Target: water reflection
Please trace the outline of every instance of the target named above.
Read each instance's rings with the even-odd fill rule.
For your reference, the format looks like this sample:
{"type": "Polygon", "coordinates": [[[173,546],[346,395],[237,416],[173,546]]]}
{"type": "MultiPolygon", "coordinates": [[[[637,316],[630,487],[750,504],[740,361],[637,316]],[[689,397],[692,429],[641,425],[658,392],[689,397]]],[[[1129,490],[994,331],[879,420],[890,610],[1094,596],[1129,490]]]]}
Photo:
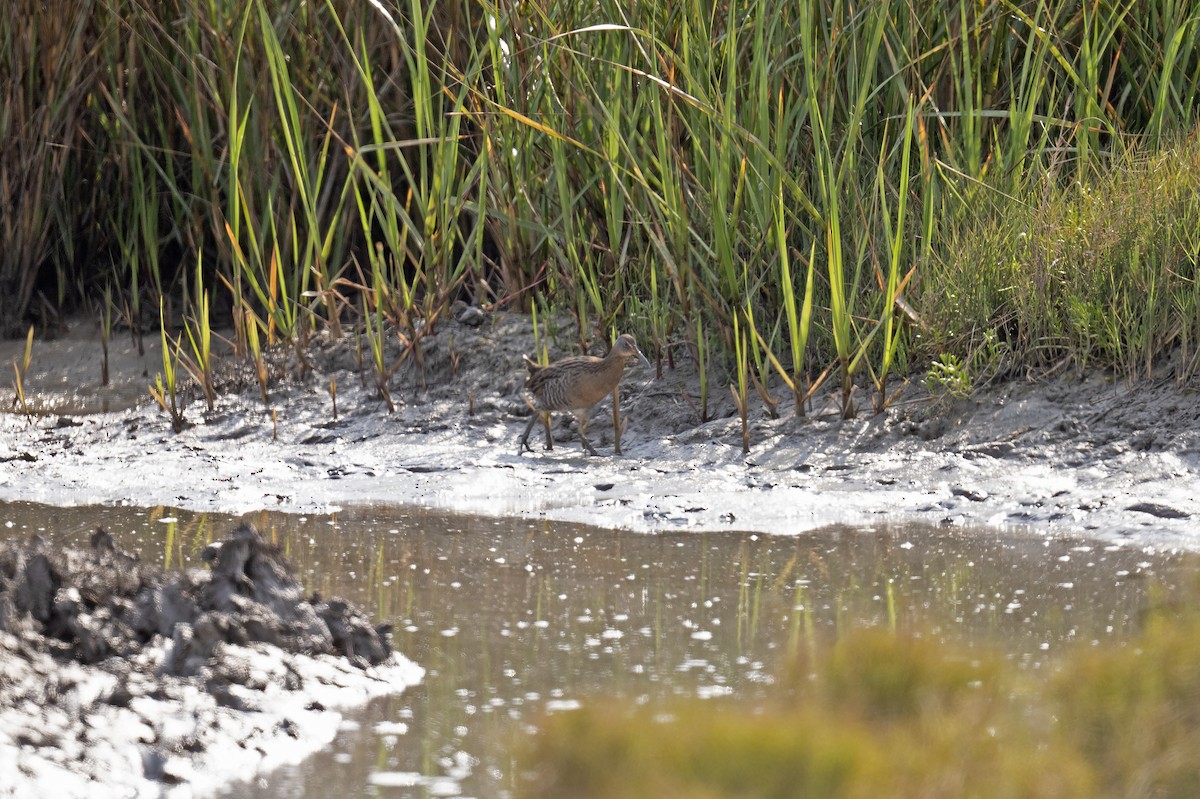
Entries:
{"type": "MultiPolygon", "coordinates": [[[[1195,558],[1082,541],[920,528],[836,529],[789,538],[744,534],[633,534],[562,524],[359,508],[327,518],[261,513],[247,517],[287,552],[312,590],[346,597],[395,622],[397,648],[428,669],[424,685],[347,717],[332,750],[229,792],[230,797],[513,796],[517,782],[512,746],[541,715],[616,696],[649,703],[673,695],[733,695],[745,703],[764,702],[789,653],[822,645],[853,625],[883,625],[973,646],[997,646],[1029,668],[1042,668],[1063,645],[1119,641],[1131,633],[1152,589],[1169,595],[1197,571],[1195,558]]],[[[57,542],[81,542],[99,524],[147,559],[194,566],[205,544],[231,527],[233,518],[165,509],[105,508],[60,509],[20,503],[0,506],[0,529],[15,537],[37,532],[57,542]]]]}

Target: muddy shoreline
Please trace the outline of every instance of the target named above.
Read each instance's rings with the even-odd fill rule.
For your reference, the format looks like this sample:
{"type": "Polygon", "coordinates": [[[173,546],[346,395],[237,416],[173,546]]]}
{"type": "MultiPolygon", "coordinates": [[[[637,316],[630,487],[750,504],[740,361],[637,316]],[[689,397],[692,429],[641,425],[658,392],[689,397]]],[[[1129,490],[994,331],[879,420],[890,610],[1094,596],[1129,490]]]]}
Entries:
{"type": "MultiPolygon", "coordinates": [[[[488,315],[470,325],[448,319],[423,340],[421,367],[406,362],[391,382],[397,412],[391,415],[363,375],[350,338],[315,340],[304,375],[289,352],[281,352],[271,369],[276,378],[265,406],[248,369],[227,359],[216,409],[208,414],[195,390],[185,413],[191,427],[176,435],[143,388],[162,363],[153,348],[140,357],[128,340],[112,342],[114,387],[98,386],[99,345],[83,323],[57,342],[37,342],[28,383],[45,412],[30,422],[16,414],[0,414],[0,498],[60,505],[103,504],[163,505],[237,513],[263,507],[305,514],[374,503],[475,513],[542,517],[647,532],[669,529],[732,530],[797,534],[833,523],[868,524],[881,520],[988,526],[1050,534],[1076,534],[1168,548],[1199,549],[1197,475],[1200,468],[1200,409],[1195,388],[1164,379],[1129,385],[1102,373],[1064,376],[1041,382],[1010,381],[982,389],[967,399],[936,398],[917,383],[906,386],[887,410],[875,415],[862,395],[858,419],[840,420],[832,396],[819,396],[806,418],[796,418],[786,400],[773,420],[758,401],[751,410],[751,453],[741,453],[740,426],[722,374],[711,375],[710,421],[700,422],[698,376],[682,356],[674,369],[631,368],[622,384],[623,454],[614,456],[612,416],[608,401],[594,408],[588,430],[602,457],[585,457],[566,418],[555,420],[556,449],[518,455],[516,441],[530,411],[522,398],[521,354],[535,350],[530,321],[518,315],[488,315]],[[337,419],[328,388],[337,383],[337,419]]],[[[563,329],[550,339],[552,357],[569,351],[571,337],[563,329]]]]}

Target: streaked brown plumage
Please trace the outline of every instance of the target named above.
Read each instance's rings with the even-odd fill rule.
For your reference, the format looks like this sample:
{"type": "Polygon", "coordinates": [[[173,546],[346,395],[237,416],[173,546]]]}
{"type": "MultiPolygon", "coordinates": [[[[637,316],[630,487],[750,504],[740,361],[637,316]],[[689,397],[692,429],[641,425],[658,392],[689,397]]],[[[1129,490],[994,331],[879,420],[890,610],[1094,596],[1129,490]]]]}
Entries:
{"type": "MultiPolygon", "coordinates": [[[[531,418],[520,439],[520,450],[531,449],[527,441],[533,426],[542,415],[555,411],[570,411],[577,418],[582,446],[591,455],[597,454],[585,435],[587,414],[591,407],[613,392],[620,381],[628,361],[635,357],[648,366],[648,362],[637,346],[633,336],[626,334],[619,337],[608,355],[603,358],[588,355],[568,357],[544,366],[524,356],[524,361],[530,373],[525,385],[534,398],[537,411],[531,418]]],[[[553,442],[547,429],[548,446],[552,446],[553,442]]]]}

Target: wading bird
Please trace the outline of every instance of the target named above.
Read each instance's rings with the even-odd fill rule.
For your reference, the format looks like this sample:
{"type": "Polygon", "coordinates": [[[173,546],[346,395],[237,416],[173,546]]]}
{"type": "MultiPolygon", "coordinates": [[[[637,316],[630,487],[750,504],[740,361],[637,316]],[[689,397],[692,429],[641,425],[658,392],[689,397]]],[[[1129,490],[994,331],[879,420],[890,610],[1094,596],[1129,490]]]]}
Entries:
{"type": "MultiPolygon", "coordinates": [[[[530,450],[528,439],[533,426],[538,419],[555,411],[569,411],[576,417],[582,447],[591,455],[598,455],[585,435],[588,410],[617,388],[629,360],[636,358],[649,367],[648,362],[631,335],[625,334],[619,337],[607,356],[603,358],[587,355],[567,357],[544,367],[524,355],[524,362],[530,373],[525,385],[533,397],[536,410],[521,436],[519,451],[530,450]]],[[[547,422],[547,449],[554,445],[547,422]]]]}

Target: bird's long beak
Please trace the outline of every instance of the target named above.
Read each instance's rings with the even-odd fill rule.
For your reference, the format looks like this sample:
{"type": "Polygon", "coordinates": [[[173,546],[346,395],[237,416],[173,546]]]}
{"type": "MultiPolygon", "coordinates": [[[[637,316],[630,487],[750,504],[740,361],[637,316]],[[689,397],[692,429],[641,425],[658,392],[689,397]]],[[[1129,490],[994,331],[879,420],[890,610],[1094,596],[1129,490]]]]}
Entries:
{"type": "Polygon", "coordinates": [[[645,366],[648,368],[652,365],[651,364],[641,350],[635,346],[635,349],[638,360],[645,366]]]}

